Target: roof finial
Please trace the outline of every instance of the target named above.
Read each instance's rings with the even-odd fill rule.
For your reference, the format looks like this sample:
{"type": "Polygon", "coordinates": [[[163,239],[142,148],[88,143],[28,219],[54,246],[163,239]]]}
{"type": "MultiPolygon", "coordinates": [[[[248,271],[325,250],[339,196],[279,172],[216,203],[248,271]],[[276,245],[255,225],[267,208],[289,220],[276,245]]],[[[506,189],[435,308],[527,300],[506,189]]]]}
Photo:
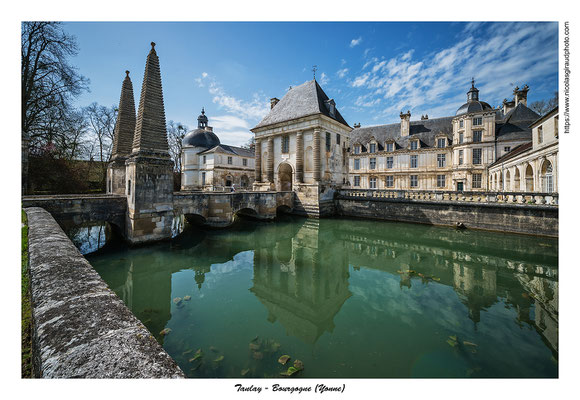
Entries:
{"type": "Polygon", "coordinates": [[[474,83],[475,81],[473,76],[471,80],[472,88],[474,88],[474,83]]]}
{"type": "Polygon", "coordinates": [[[201,114],[204,115],[205,113],[204,107],[202,107],[202,109],[201,114]]]}
{"type": "Polygon", "coordinates": [[[315,76],[316,72],[318,68],[317,69],[317,65],[313,65],[312,72],[313,70],[313,76],[314,80],[316,79],[315,76]]]}
{"type": "Polygon", "coordinates": [[[151,42],[152,50],[154,50],[156,44],[154,43],[156,42],[151,42]]]}
{"type": "Polygon", "coordinates": [[[126,72],[126,77],[130,77],[129,76],[130,71],[128,70],[124,71],[126,72]]]}

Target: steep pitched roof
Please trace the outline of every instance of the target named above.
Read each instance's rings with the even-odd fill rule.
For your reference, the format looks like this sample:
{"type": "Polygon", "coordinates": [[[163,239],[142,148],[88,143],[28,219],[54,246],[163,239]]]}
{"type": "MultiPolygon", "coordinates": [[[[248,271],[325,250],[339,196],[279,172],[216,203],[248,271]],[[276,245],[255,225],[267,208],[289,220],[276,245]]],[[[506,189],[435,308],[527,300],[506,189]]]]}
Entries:
{"type": "Polygon", "coordinates": [[[439,118],[415,121],[410,121],[410,135],[402,138],[400,131],[401,127],[400,123],[373,126],[357,128],[351,131],[351,144],[358,143],[366,145],[373,136],[381,145],[388,140],[393,140],[396,144],[396,148],[407,148],[410,139],[419,139],[422,147],[436,147],[436,142],[435,137],[440,134],[444,135],[451,141],[453,137],[452,123],[453,117],[444,117],[439,118]]]}
{"type": "Polygon", "coordinates": [[[239,147],[221,144],[213,147],[209,149],[203,151],[197,154],[207,154],[217,152],[228,154],[237,155],[243,157],[254,157],[254,151],[252,150],[239,147]]]}
{"type": "Polygon", "coordinates": [[[496,137],[498,141],[517,140],[531,140],[531,132],[530,125],[539,118],[538,114],[526,106],[519,102],[518,105],[507,113],[502,119],[498,121],[496,119],[496,137]]]}
{"type": "Polygon", "coordinates": [[[333,117],[324,102],[330,99],[314,79],[289,90],[286,94],[270,111],[252,130],[258,128],[307,116],[321,114],[333,119],[346,126],[350,127],[344,119],[337,108],[333,117]]]}
{"type": "Polygon", "coordinates": [[[131,153],[136,122],[135,106],[132,82],[129,76],[129,71],[126,71],[126,76],[123,81],[116,123],[114,129],[112,153],[111,159],[113,160],[119,156],[127,156],[131,153]]]}

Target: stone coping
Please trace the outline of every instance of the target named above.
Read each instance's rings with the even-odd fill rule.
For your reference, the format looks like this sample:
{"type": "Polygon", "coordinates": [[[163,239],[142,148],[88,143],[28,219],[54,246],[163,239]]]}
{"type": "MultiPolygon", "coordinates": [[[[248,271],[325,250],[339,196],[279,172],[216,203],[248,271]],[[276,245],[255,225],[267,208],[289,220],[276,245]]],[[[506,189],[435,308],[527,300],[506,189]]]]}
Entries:
{"type": "Polygon", "coordinates": [[[131,312],[118,297],[106,284],[69,239],[49,213],[41,207],[24,208],[28,216],[30,277],[34,331],[33,336],[33,367],[36,377],[47,378],[184,378],[185,376],[175,362],[165,351],[146,328],[131,312]]]}

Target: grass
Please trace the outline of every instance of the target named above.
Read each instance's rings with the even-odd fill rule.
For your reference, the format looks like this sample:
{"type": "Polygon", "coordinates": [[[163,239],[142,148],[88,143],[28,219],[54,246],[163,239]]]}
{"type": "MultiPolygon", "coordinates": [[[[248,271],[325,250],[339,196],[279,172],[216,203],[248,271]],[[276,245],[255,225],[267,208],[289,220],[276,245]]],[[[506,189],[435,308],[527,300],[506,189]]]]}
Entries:
{"type": "Polygon", "coordinates": [[[31,307],[30,286],[28,264],[28,229],[26,213],[22,209],[22,243],[21,250],[22,254],[21,277],[21,301],[22,305],[21,316],[21,355],[22,359],[21,372],[21,378],[32,378],[32,318],[31,307]]]}

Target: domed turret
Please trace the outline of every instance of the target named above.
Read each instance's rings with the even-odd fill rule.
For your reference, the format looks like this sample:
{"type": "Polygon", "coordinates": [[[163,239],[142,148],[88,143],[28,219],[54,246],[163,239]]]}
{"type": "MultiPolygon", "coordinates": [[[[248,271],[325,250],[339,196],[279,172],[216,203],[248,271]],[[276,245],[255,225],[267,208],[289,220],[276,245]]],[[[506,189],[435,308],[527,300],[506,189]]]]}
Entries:
{"type": "Polygon", "coordinates": [[[492,110],[492,108],[489,104],[485,102],[479,101],[479,91],[474,85],[474,80],[472,77],[472,86],[467,93],[467,103],[464,104],[457,110],[456,115],[457,116],[464,114],[480,112],[492,110]]]}
{"type": "Polygon", "coordinates": [[[205,110],[202,108],[201,114],[198,118],[198,128],[187,133],[184,138],[182,142],[182,146],[185,147],[187,146],[192,147],[211,148],[216,146],[220,144],[219,138],[212,132],[211,127],[208,126],[208,119],[205,114],[205,110]]]}

